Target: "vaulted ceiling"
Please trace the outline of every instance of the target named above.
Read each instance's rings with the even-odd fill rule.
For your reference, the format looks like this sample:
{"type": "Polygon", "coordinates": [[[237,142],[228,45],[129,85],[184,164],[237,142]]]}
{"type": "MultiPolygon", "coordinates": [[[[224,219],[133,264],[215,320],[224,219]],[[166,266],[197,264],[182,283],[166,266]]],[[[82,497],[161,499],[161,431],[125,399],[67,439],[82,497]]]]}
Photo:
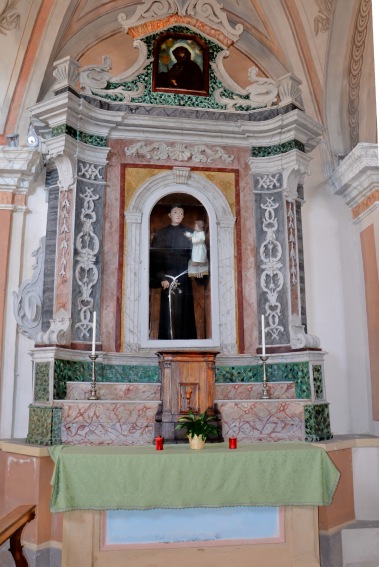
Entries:
{"type": "MultiPolygon", "coordinates": [[[[255,64],[262,75],[277,79],[288,73],[296,75],[302,82],[303,99],[306,112],[326,127],[329,133],[328,142],[333,154],[346,154],[359,141],[376,142],[376,126],[372,117],[375,112],[375,100],[371,9],[371,0],[223,0],[223,9],[231,26],[243,25],[243,30],[239,40],[229,48],[229,56],[224,62],[225,68],[233,80],[243,88],[249,84],[247,70],[255,64]]],[[[182,8],[189,0],[61,0],[57,3],[46,0],[34,0],[39,6],[37,24],[43,16],[48,24],[40,33],[35,50],[35,59],[29,70],[33,75],[33,84],[28,96],[20,106],[21,110],[52,94],[54,62],[68,55],[79,61],[81,66],[101,64],[104,55],[112,58],[112,74],[116,75],[131,66],[137,57],[132,38],[122,30],[118,17],[123,12],[129,19],[140,9],[155,4],[162,14],[175,1],[182,8]]],[[[201,0],[205,12],[209,2],[201,0]]],[[[3,39],[0,35],[0,50],[3,39]]],[[[4,4],[10,0],[0,0],[4,4]]]]}

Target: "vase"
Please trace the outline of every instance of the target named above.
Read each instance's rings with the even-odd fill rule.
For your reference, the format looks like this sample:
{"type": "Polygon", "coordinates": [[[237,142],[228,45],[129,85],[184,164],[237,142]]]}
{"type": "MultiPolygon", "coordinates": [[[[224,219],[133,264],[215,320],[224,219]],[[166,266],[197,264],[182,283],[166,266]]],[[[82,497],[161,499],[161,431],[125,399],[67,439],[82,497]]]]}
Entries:
{"type": "Polygon", "coordinates": [[[203,449],[205,444],[205,440],[201,437],[203,436],[194,435],[192,438],[189,434],[188,436],[190,448],[194,450],[198,450],[203,449]]]}

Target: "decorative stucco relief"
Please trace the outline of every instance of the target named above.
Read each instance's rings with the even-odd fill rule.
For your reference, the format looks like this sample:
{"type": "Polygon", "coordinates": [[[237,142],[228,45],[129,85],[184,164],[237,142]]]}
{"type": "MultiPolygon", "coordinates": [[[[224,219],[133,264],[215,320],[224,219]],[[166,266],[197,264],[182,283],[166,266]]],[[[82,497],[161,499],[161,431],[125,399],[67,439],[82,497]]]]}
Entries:
{"type": "Polygon", "coordinates": [[[226,154],[221,147],[210,148],[204,145],[189,146],[185,144],[176,143],[171,146],[158,142],[148,145],[143,142],[142,141],[125,148],[125,155],[129,156],[140,156],[148,159],[161,160],[171,159],[177,161],[187,161],[191,159],[196,162],[210,163],[217,160],[220,160],[226,163],[231,163],[234,159],[234,155],[226,154]]]}
{"type": "MultiPolygon", "coordinates": [[[[258,77],[258,68],[254,66],[248,70],[248,77],[251,82],[245,89],[238,88],[242,95],[249,95],[248,99],[239,97],[234,95],[233,98],[229,98],[222,96],[223,88],[217,89],[214,94],[215,99],[219,104],[223,104],[227,110],[234,110],[239,106],[250,108],[267,108],[273,105],[277,102],[278,92],[279,88],[277,83],[273,80],[265,77],[258,77]]],[[[218,68],[216,64],[214,68],[218,68]]],[[[218,60],[220,63],[221,59],[218,60]]]]}
{"type": "Polygon", "coordinates": [[[19,2],[19,0],[6,0],[5,4],[0,14],[0,34],[4,35],[8,32],[13,30],[18,29],[20,22],[20,14],[16,10],[17,5],[19,2]]]}
{"type": "Polygon", "coordinates": [[[32,277],[21,284],[17,292],[13,291],[13,312],[18,325],[18,330],[30,339],[35,339],[41,328],[42,301],[43,285],[43,270],[45,254],[45,236],[40,240],[40,246],[31,254],[37,260],[32,267],[33,271],[32,277]]]}
{"type": "MultiPolygon", "coordinates": [[[[175,16],[179,17],[176,23],[190,23],[187,19],[183,22],[183,18],[193,18],[194,22],[198,21],[208,26],[210,32],[215,29],[222,33],[225,37],[223,42],[229,44],[238,40],[243,30],[243,26],[239,23],[234,28],[230,25],[226,14],[223,9],[223,6],[215,0],[187,0],[187,3],[180,0],[144,0],[142,5],[137,8],[134,14],[131,18],[127,18],[124,13],[119,14],[118,20],[126,33],[132,28],[138,27],[140,33],[144,30],[146,34],[146,25],[153,20],[159,24],[159,19],[163,20],[175,16]]],[[[165,27],[167,27],[167,21],[164,21],[165,27]]],[[[219,40],[223,38],[218,37],[219,40]]]]}
{"type": "Polygon", "coordinates": [[[329,31],[330,27],[334,0],[315,0],[319,10],[318,14],[314,20],[314,26],[315,34],[324,33],[329,31]]]}

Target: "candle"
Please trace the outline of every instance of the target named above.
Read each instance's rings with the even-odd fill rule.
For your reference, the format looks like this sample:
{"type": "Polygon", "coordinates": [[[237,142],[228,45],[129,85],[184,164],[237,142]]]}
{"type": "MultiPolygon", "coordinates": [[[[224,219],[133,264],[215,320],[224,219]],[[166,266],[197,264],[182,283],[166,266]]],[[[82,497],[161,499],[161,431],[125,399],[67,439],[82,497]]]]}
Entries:
{"type": "Polygon", "coordinates": [[[95,355],[95,351],[96,333],[96,312],[94,312],[93,319],[93,327],[92,344],[92,355],[95,355]]]}
{"type": "Polygon", "coordinates": [[[236,439],[233,435],[230,439],[229,437],[229,449],[237,449],[237,437],[236,439]]]}
{"type": "Polygon", "coordinates": [[[156,449],[157,450],[163,450],[163,445],[164,439],[160,436],[159,436],[155,439],[156,449]]]}
{"type": "Polygon", "coordinates": [[[266,352],[265,337],[265,323],[264,316],[263,314],[261,319],[262,323],[261,322],[262,329],[262,356],[265,356],[266,352]]]}

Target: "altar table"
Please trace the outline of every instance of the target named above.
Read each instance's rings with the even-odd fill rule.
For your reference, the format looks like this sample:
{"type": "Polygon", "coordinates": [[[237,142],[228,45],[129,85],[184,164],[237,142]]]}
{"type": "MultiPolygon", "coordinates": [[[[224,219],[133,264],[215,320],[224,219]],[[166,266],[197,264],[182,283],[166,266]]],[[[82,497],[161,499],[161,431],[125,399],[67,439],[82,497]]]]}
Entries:
{"type": "Polygon", "coordinates": [[[154,446],[81,446],[59,445],[48,449],[55,464],[54,472],[51,483],[53,488],[50,506],[52,512],[86,510],[177,508],[240,506],[319,506],[331,504],[340,474],[324,449],[307,443],[293,442],[279,442],[277,443],[239,444],[237,450],[230,450],[226,443],[206,444],[204,449],[199,451],[191,450],[188,445],[165,445],[163,451],[156,451],[154,446]]]}

